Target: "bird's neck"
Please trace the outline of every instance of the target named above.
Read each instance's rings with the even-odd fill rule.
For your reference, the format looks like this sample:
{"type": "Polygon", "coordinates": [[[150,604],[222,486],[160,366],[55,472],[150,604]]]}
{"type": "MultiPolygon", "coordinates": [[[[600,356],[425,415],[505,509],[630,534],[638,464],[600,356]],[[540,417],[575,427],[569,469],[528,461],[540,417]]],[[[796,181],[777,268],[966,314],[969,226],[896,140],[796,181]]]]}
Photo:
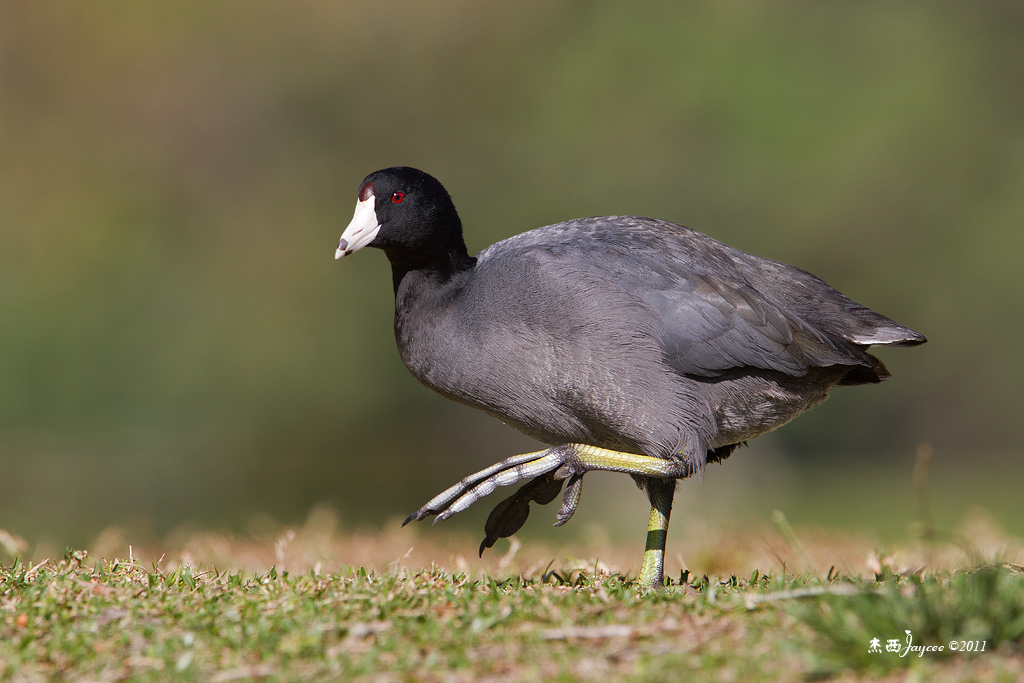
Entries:
{"type": "Polygon", "coordinates": [[[411,270],[400,276],[395,268],[395,307],[394,328],[397,345],[403,361],[415,376],[429,386],[448,395],[442,387],[445,378],[441,376],[431,376],[431,370],[444,355],[443,349],[454,343],[451,335],[461,332],[460,328],[451,324],[453,313],[457,308],[456,303],[473,271],[470,267],[443,279],[436,270],[411,270]]]}
{"type": "Polygon", "coordinates": [[[464,273],[468,273],[476,265],[476,258],[469,256],[465,243],[460,240],[448,248],[434,250],[426,253],[420,251],[414,254],[388,253],[392,269],[394,289],[397,297],[402,283],[412,275],[418,286],[442,287],[464,273]]]}

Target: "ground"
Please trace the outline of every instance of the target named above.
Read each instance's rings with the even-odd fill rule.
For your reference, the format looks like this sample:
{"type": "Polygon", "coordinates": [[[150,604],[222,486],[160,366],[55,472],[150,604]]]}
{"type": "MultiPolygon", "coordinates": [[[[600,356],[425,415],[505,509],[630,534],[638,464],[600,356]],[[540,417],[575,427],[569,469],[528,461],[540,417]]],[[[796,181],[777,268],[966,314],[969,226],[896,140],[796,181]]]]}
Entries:
{"type": "MultiPolygon", "coordinates": [[[[239,536],[181,531],[145,549],[127,546],[121,532],[109,529],[90,552],[74,549],[55,557],[0,561],[0,680],[351,680],[738,680],[942,680],[1015,681],[1024,677],[1024,583],[1019,542],[982,521],[963,527],[955,540],[912,540],[889,551],[838,532],[791,529],[781,517],[762,529],[704,529],[705,547],[689,547],[701,570],[680,570],[663,592],[644,592],[635,585],[631,558],[579,559],[539,542],[505,544],[502,553],[481,561],[435,545],[442,537],[471,550],[476,544],[459,532],[415,531],[342,531],[330,510],[316,508],[303,527],[239,536]]],[[[7,551],[17,551],[20,538],[0,534],[7,551]]]]}

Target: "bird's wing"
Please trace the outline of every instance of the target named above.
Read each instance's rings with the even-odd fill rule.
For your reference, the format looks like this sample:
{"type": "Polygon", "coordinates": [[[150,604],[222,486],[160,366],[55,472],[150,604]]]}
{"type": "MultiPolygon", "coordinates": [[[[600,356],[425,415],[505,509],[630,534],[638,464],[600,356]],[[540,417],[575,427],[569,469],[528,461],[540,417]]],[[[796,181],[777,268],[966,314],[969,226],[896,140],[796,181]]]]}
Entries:
{"type": "Polygon", "coordinates": [[[660,319],[663,332],[662,344],[666,360],[676,371],[695,376],[714,377],[730,369],[757,368],[777,371],[793,376],[803,376],[810,367],[818,366],[867,364],[865,354],[845,340],[831,338],[792,314],[771,303],[750,285],[717,275],[691,273],[674,278],[668,286],[637,288],[640,298],[660,319]]]}
{"type": "MultiPolygon", "coordinates": [[[[657,331],[666,362],[679,373],[700,377],[716,377],[731,369],[756,368],[778,371],[793,376],[804,376],[809,367],[872,365],[876,362],[852,341],[819,329],[782,304],[774,303],[744,277],[751,257],[690,229],[667,222],[635,217],[609,217],[571,221],[526,233],[506,242],[523,256],[530,252],[549,267],[549,272],[562,281],[583,274],[593,289],[593,277],[600,280],[616,302],[626,293],[637,305],[619,313],[626,323],[657,331]]],[[[601,297],[600,292],[590,291],[590,296],[601,297]]]]}

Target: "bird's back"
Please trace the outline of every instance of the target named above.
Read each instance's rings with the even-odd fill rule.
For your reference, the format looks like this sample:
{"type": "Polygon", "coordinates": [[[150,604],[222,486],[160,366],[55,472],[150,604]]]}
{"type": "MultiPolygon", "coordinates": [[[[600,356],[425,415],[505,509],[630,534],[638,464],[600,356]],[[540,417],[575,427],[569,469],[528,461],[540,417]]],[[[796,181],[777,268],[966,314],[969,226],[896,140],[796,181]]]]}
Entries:
{"type": "Polygon", "coordinates": [[[612,448],[667,456],[685,450],[703,458],[705,450],[757,435],[784,422],[824,397],[833,384],[878,381],[887,376],[883,364],[864,350],[871,343],[916,343],[920,336],[855,303],[805,271],[738,251],[698,232],[668,222],[628,216],[581,219],[540,228],[497,243],[479,254],[475,267],[428,304],[437,310],[415,316],[417,331],[396,329],[407,366],[427,385],[456,400],[482,409],[547,443],[582,442],[612,448]],[[766,404],[775,405],[777,414],[743,417],[766,404]]]}
{"type": "Polygon", "coordinates": [[[924,337],[857,303],[802,269],[739,251],[689,228],[650,218],[621,216],[575,220],[531,231],[494,245],[480,255],[480,259],[516,259],[532,252],[556,269],[590,272],[604,280],[608,288],[630,293],[645,308],[651,323],[661,329],[664,352],[678,372],[709,378],[735,368],[750,367],[801,375],[809,368],[837,365],[869,367],[873,365],[863,348],[874,344],[918,344],[924,337]]]}

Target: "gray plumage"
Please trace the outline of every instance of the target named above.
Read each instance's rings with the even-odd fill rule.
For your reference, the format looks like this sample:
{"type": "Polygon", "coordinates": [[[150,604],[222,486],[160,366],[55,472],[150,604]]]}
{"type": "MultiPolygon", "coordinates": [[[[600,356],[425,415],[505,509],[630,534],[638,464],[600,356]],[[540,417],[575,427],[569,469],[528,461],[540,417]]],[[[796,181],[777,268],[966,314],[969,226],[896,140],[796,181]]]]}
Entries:
{"type": "Polygon", "coordinates": [[[727,456],[741,443],[778,427],[825,398],[834,386],[881,382],[890,375],[883,364],[866,350],[873,345],[915,345],[926,337],[856,303],[804,270],[736,250],[694,230],[661,220],[631,216],[584,218],[536,229],[494,244],[475,257],[468,256],[456,207],[441,184],[426,173],[405,167],[380,170],[363,180],[355,216],[339,242],[337,258],[369,245],[382,249],[390,260],[395,291],[395,335],[403,362],[422,383],[450,399],[480,409],[553,448],[541,453],[512,457],[463,479],[412,514],[405,523],[434,515],[444,520],[500,486],[532,479],[493,509],[480,551],[521,528],[532,502],[549,503],[567,482],[557,525],[567,522],[577,507],[584,473],[598,468],[630,474],[646,491],[653,507],[640,582],[653,587],[662,581],[664,546],[675,481],[727,456]]]}
{"type": "Polygon", "coordinates": [[[881,362],[864,350],[869,344],[920,343],[922,336],[852,301],[805,271],[738,251],[688,228],[655,219],[626,216],[580,219],[533,230],[495,244],[478,254],[475,265],[440,284],[419,271],[406,274],[396,290],[396,337],[403,361],[420,381],[449,398],[479,408],[545,444],[585,443],[615,450],[686,460],[696,469],[704,464],[707,451],[744,441],[780,425],[824,398],[833,385],[880,381],[889,375],[881,362]]]}

